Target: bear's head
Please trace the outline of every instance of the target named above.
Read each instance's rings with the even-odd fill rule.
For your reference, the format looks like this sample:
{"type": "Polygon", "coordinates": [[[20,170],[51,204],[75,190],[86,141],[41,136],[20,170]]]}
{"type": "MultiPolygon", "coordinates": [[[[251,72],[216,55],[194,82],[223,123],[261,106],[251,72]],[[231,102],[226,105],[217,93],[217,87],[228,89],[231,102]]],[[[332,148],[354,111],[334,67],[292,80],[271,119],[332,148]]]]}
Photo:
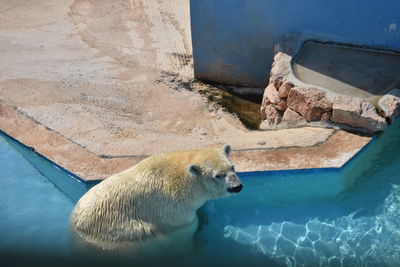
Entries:
{"type": "Polygon", "coordinates": [[[238,193],[242,190],[243,186],[240,180],[236,174],[234,166],[232,162],[229,158],[229,155],[231,151],[231,147],[229,145],[225,145],[222,150],[223,151],[215,149],[204,151],[201,155],[202,159],[188,166],[188,170],[193,179],[195,179],[204,189],[210,199],[229,196],[233,194],[238,193]]]}

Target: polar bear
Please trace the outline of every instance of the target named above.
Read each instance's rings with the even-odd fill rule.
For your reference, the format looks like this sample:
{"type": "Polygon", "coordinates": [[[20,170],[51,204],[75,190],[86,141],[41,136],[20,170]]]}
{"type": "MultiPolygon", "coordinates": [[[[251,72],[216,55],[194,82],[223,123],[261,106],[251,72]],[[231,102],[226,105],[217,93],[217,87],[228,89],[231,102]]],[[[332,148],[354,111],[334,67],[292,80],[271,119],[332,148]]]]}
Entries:
{"type": "Polygon", "coordinates": [[[164,244],[164,248],[180,242],[190,242],[197,227],[197,219],[196,210],[202,206],[207,200],[228,196],[240,192],[243,186],[236,174],[233,163],[229,158],[231,148],[228,144],[221,149],[208,149],[171,152],[153,156],[146,159],[132,167],[108,178],[92,188],[79,200],[71,215],[71,227],[73,231],[81,240],[101,249],[110,250],[126,247],[135,248],[142,247],[152,247],[156,244],[164,244]]]}

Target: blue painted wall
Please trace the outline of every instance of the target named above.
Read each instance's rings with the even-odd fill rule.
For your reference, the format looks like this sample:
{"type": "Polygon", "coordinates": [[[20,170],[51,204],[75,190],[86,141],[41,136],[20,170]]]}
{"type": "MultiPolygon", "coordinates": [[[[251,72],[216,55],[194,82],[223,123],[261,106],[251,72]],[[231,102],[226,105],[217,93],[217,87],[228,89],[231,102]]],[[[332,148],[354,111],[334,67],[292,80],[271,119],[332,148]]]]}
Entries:
{"type": "Polygon", "coordinates": [[[305,40],[312,39],[350,43],[400,50],[400,0],[249,0],[191,0],[191,21],[195,78],[226,83],[253,86],[266,86],[267,80],[274,54],[279,51],[294,53],[305,40]]]}

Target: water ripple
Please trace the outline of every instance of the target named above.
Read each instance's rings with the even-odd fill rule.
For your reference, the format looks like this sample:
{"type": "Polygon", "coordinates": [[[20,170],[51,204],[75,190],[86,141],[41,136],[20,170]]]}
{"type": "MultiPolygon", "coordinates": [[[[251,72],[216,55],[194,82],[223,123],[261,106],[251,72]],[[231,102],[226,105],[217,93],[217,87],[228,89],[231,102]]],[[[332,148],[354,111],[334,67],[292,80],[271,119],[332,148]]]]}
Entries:
{"type": "Polygon", "coordinates": [[[372,216],[364,216],[356,217],[357,212],[331,220],[320,221],[317,217],[304,224],[298,224],[288,221],[274,222],[269,225],[251,225],[244,227],[229,225],[224,227],[224,236],[242,244],[250,246],[259,253],[266,255],[278,262],[290,266],[315,265],[323,266],[328,265],[346,266],[354,264],[364,266],[393,266],[400,262],[400,246],[398,240],[400,240],[400,185],[393,185],[390,193],[383,203],[372,216]]]}

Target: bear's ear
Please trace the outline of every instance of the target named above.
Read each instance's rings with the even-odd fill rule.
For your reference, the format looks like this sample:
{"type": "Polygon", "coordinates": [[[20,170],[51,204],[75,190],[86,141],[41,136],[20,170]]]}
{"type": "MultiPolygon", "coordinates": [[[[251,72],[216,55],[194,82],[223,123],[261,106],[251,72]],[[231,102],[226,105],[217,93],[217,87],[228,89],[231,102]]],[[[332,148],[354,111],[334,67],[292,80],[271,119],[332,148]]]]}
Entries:
{"type": "Polygon", "coordinates": [[[193,176],[197,176],[201,174],[201,170],[199,166],[195,165],[190,165],[188,168],[189,173],[193,176]]]}
{"type": "Polygon", "coordinates": [[[227,157],[229,157],[231,150],[231,146],[229,144],[225,144],[227,145],[224,145],[223,150],[227,157]]]}

